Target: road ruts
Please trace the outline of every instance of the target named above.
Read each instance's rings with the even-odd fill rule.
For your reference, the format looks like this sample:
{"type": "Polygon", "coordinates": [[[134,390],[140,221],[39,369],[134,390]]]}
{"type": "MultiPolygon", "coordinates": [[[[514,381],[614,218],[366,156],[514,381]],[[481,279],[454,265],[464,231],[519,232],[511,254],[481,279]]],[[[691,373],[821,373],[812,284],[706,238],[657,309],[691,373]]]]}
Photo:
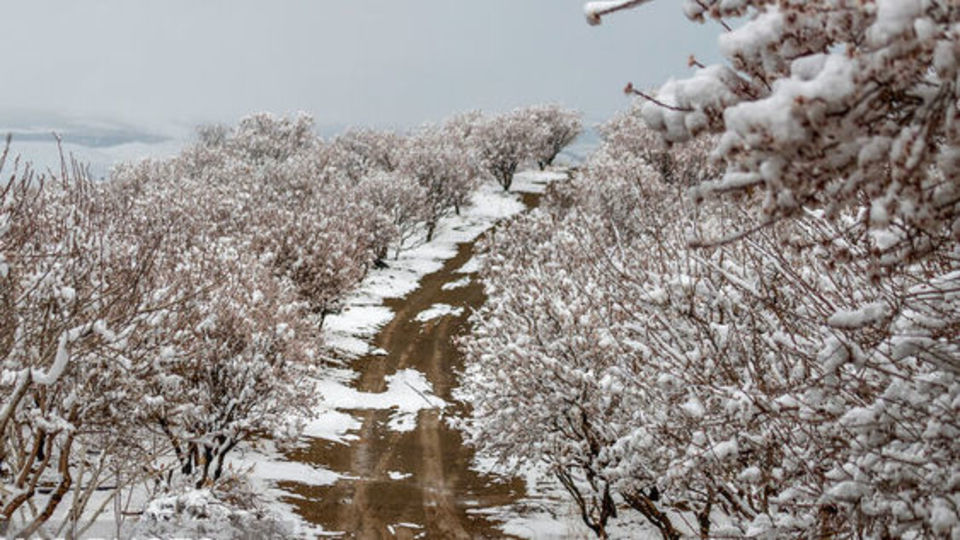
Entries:
{"type": "MultiPolygon", "coordinates": [[[[473,256],[474,242],[460,244],[456,256],[446,262],[441,270],[423,277],[418,288],[404,298],[384,301],[396,314],[374,339],[375,346],[387,351],[387,355],[370,355],[355,360],[352,365],[359,374],[352,385],[360,391],[378,393],[387,390],[385,377],[407,367],[422,371],[433,385],[434,393],[449,404],[444,410],[430,409],[419,412],[415,430],[400,433],[387,428],[392,410],[350,410],[362,424],[354,441],[344,444],[315,439],[306,447],[290,452],[286,458],[339,472],[344,477],[334,485],[319,487],[283,481],[278,486],[292,494],[286,499],[304,519],[349,538],[505,538],[498,525],[479,510],[512,504],[525,496],[523,481],[484,475],[470,469],[473,453],[456,429],[451,428],[444,416],[468,414],[467,406],[454,400],[452,394],[463,362],[452,338],[470,329],[465,319],[485,301],[481,285],[472,281],[468,286],[444,291],[442,286],[465,277],[456,271],[473,256]],[[414,320],[417,314],[438,302],[464,308],[460,316],[445,316],[422,322],[414,320]],[[390,471],[411,475],[401,479],[390,479],[390,471]]],[[[530,208],[538,202],[536,195],[524,194],[524,201],[530,208]]]]}

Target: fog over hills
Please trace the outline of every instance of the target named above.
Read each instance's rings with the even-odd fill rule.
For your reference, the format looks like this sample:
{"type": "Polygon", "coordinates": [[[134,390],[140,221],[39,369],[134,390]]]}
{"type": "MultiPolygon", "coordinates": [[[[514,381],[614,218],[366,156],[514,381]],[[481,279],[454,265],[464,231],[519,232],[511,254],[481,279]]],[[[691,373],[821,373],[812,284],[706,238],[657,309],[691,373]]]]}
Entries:
{"type": "MultiPolygon", "coordinates": [[[[68,159],[72,156],[87,167],[94,178],[103,178],[109,175],[110,168],[119,163],[149,158],[162,158],[176,153],[192,140],[196,126],[179,125],[153,126],[143,126],[111,119],[74,117],[45,111],[0,111],[0,137],[11,136],[11,156],[19,156],[22,161],[30,161],[38,172],[58,171],[60,163],[60,150],[57,144],[57,137],[61,141],[64,156],[68,159]]],[[[316,130],[321,136],[330,137],[345,130],[348,126],[327,124],[317,126],[316,130]]]]}
{"type": "Polygon", "coordinates": [[[11,137],[11,154],[31,163],[38,172],[60,169],[60,149],[57,143],[58,136],[62,143],[63,155],[69,159],[70,155],[88,167],[92,176],[99,178],[107,176],[111,167],[118,162],[173,154],[181,147],[189,132],[183,129],[169,129],[164,131],[136,126],[118,121],[73,117],[54,113],[33,111],[0,111],[0,135],[11,137]]]}
{"type": "MultiPolygon", "coordinates": [[[[57,137],[61,139],[64,156],[68,159],[72,156],[87,167],[94,178],[106,178],[115,164],[149,158],[161,158],[175,154],[193,139],[196,126],[141,126],[110,119],[73,117],[42,111],[0,111],[0,137],[12,136],[11,155],[32,163],[38,172],[59,171],[60,151],[57,145],[57,137]]],[[[585,122],[585,132],[561,154],[569,162],[581,162],[600,139],[590,127],[600,121],[587,118],[585,122]]],[[[331,138],[353,126],[316,121],[315,130],[322,137],[331,138]]],[[[409,128],[393,127],[400,132],[409,128]]],[[[389,129],[392,126],[368,126],[389,129]]]]}

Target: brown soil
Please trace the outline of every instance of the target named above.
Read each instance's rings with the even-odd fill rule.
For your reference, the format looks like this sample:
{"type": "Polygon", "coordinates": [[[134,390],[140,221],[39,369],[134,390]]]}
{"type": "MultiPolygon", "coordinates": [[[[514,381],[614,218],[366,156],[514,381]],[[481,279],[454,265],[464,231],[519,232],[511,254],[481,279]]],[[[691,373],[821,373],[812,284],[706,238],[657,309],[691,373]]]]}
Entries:
{"type": "MultiPolygon", "coordinates": [[[[461,244],[456,256],[446,262],[442,269],[422,279],[419,288],[404,298],[385,301],[396,314],[375,338],[375,345],[389,352],[385,355],[370,355],[355,360],[352,365],[359,375],[352,385],[362,392],[383,392],[386,388],[385,377],[403,368],[414,368],[426,374],[436,394],[451,405],[442,410],[421,410],[414,431],[396,432],[387,428],[391,410],[367,410],[351,411],[362,423],[355,440],[346,445],[314,438],[309,445],[286,455],[289,459],[338,472],[344,477],[332,486],[319,487],[284,481],[278,486],[292,494],[286,499],[304,519],[350,538],[501,538],[505,536],[488,517],[473,510],[509,505],[525,495],[523,481],[479,474],[469,468],[475,452],[463,443],[462,434],[448,424],[448,416],[464,417],[470,410],[451,396],[464,361],[452,340],[470,329],[466,318],[485,301],[481,285],[472,281],[468,286],[444,291],[441,286],[464,277],[456,271],[473,256],[474,242],[461,244]],[[424,322],[415,321],[414,316],[438,302],[465,308],[460,316],[444,316],[424,322]],[[393,481],[388,475],[389,470],[412,475],[406,478],[393,481]]],[[[537,196],[525,194],[524,201],[529,207],[537,205],[537,196]]]]}

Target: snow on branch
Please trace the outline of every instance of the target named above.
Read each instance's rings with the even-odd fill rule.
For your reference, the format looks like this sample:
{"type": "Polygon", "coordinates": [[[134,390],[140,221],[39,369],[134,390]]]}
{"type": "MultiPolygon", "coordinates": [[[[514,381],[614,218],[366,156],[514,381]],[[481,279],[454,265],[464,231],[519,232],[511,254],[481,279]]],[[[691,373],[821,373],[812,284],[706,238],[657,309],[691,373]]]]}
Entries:
{"type": "Polygon", "coordinates": [[[53,363],[46,372],[36,368],[31,371],[33,381],[38,384],[48,386],[56,383],[65,370],[70,358],[70,354],[68,350],[69,345],[78,339],[83,335],[89,332],[92,326],[89,324],[85,324],[66,331],[61,334],[59,340],[53,363]]]}
{"type": "Polygon", "coordinates": [[[606,0],[604,1],[593,1],[585,4],[584,10],[587,20],[590,25],[598,25],[602,22],[600,17],[614,12],[635,7],[646,3],[651,0],[606,0]]]}

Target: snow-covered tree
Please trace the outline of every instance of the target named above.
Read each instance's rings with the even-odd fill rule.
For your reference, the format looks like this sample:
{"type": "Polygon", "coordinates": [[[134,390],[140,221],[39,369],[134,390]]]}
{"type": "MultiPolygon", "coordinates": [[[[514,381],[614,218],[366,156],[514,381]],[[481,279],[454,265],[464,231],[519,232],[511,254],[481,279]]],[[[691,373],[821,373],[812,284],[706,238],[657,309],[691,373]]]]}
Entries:
{"type": "MultiPolygon", "coordinates": [[[[664,183],[677,185],[684,188],[700,185],[703,181],[716,179],[721,172],[709,159],[710,150],[716,142],[716,138],[705,135],[672,147],[666,143],[658,133],[647,128],[642,117],[640,103],[635,103],[629,109],[616,114],[609,120],[597,128],[604,141],[600,151],[614,160],[633,160],[639,158],[656,169],[664,183]]],[[[592,156],[592,166],[597,167],[597,156],[592,156]]]]}
{"type": "MultiPolygon", "coordinates": [[[[153,287],[173,296],[165,307],[151,314],[147,331],[138,333],[135,340],[154,354],[144,366],[132,395],[142,396],[141,405],[127,413],[153,438],[162,441],[178,467],[163,466],[170,461],[165,457],[153,463],[162,490],[201,488],[220,479],[227,454],[239,443],[264,433],[290,437],[287,423],[294,411],[305,411],[312,400],[310,389],[303,386],[303,374],[312,368],[319,341],[309,316],[319,300],[300,274],[285,266],[291,257],[282,249],[289,238],[300,238],[320,228],[326,213],[313,220],[294,221],[306,194],[317,194],[292,173],[303,169],[288,164],[313,144],[300,144],[279,162],[270,148],[288,146],[282,140],[258,139],[263,153],[251,154],[233,132],[212,149],[204,143],[166,162],[146,162],[118,169],[106,187],[115,199],[114,213],[136,217],[131,235],[141,235],[139,220],[163,233],[163,242],[154,261],[153,287]]],[[[332,264],[326,259],[318,262],[301,254],[308,268],[332,264]]]]}
{"type": "MultiPolygon", "coordinates": [[[[265,113],[260,113],[243,118],[229,137],[229,143],[232,147],[245,154],[246,158],[256,162],[268,159],[282,161],[311,148],[319,141],[313,132],[313,118],[303,112],[293,117],[278,117],[265,113]]],[[[203,142],[211,143],[226,142],[221,135],[219,139],[209,130],[201,130],[200,134],[203,142]]]]}
{"type": "Polygon", "coordinates": [[[478,178],[478,173],[472,154],[465,150],[464,141],[448,136],[444,129],[431,126],[426,126],[410,137],[399,167],[400,173],[416,180],[425,191],[425,217],[428,241],[432,238],[440,219],[447,215],[452,211],[458,213],[476,187],[478,178]]]}
{"type": "Polygon", "coordinates": [[[238,444],[258,435],[270,434],[282,441],[296,432],[289,419],[306,414],[313,399],[305,376],[313,363],[311,351],[316,351],[319,344],[315,331],[308,325],[294,285],[274,278],[271,270],[225,244],[192,247],[179,258],[167,279],[183,298],[175,307],[156,314],[154,330],[143,340],[159,350],[142,374],[138,394],[144,402],[137,415],[147,429],[163,438],[176,458],[177,470],[172,469],[162,478],[169,489],[183,484],[201,489],[221,479],[227,455],[238,444]]]}
{"type": "MultiPolygon", "coordinates": [[[[393,243],[394,257],[398,257],[401,251],[408,246],[421,231],[423,223],[428,219],[426,203],[428,196],[426,189],[413,178],[402,174],[377,171],[363,178],[360,186],[364,199],[368,200],[379,213],[384,214],[394,229],[391,235],[395,239],[393,243]]],[[[385,252],[380,258],[386,258],[385,252]]]]}
{"type": "MultiPolygon", "coordinates": [[[[320,317],[337,309],[342,296],[362,278],[391,241],[388,217],[379,214],[370,201],[361,196],[357,182],[362,176],[354,178],[331,163],[330,148],[317,138],[300,137],[301,128],[292,131],[298,135],[291,144],[290,129],[277,129],[273,138],[251,137],[249,125],[288,125],[290,120],[263,120],[246,119],[217,146],[200,144],[188,149],[173,164],[178,176],[196,184],[198,190],[213,190],[221,193],[215,202],[209,203],[211,225],[218,234],[235,238],[258,253],[296,286],[302,297],[320,317]],[[262,160],[250,152],[251,138],[267,149],[256,154],[281,155],[283,159],[262,160]]],[[[312,120],[301,115],[297,120],[312,134],[312,120]]]]}
{"type": "Polygon", "coordinates": [[[322,153],[326,161],[326,166],[354,182],[359,182],[361,178],[377,171],[392,172],[399,166],[406,148],[406,137],[394,132],[369,129],[351,129],[333,138],[326,146],[322,153]]]}
{"type": "Polygon", "coordinates": [[[453,142],[464,145],[469,151],[474,151],[470,142],[470,137],[484,117],[483,113],[479,109],[462,113],[455,114],[443,121],[440,127],[447,138],[453,142]]]}
{"type": "MultiPolygon", "coordinates": [[[[669,142],[686,141],[710,132],[718,136],[712,156],[726,168],[722,178],[693,190],[702,203],[687,235],[694,245],[746,251],[762,265],[777,269],[783,280],[774,305],[794,307],[766,332],[756,328],[752,335],[791,335],[785,328],[809,321],[821,325],[803,332],[815,344],[805,355],[813,359],[794,386],[812,388],[776,401],[771,418],[804,426],[811,436],[792,447],[816,449],[812,433],[834,444],[802,458],[822,469],[823,477],[789,492],[798,503],[804,493],[815,495],[806,502],[820,514],[787,518],[770,510],[753,518],[753,532],[793,527],[861,535],[957,535],[957,487],[952,481],[958,447],[949,439],[957,428],[943,404],[954,403],[959,365],[954,287],[960,225],[960,184],[957,180],[957,10],[952,3],[933,0],[894,0],[872,2],[687,1],[683,11],[694,21],[714,19],[728,30],[718,40],[724,64],[698,67],[690,78],[670,82],[651,94],[627,87],[644,98],[643,117],[669,142]],[[704,216],[733,211],[741,205],[760,211],[722,227],[704,216]],[[705,212],[718,197],[727,208],[705,212]]],[[[593,23],[606,13],[646,3],[642,1],[589,2],[586,13],[593,23]]],[[[758,278],[734,274],[746,290],[757,291],[758,278]]],[[[777,372],[776,356],[757,367],[777,372]]]]}
{"type": "MultiPolygon", "coordinates": [[[[305,410],[313,395],[302,383],[320,344],[307,310],[315,298],[304,293],[294,273],[276,272],[286,258],[270,243],[256,240],[276,233],[275,220],[287,218],[305,193],[320,194],[320,189],[307,189],[298,173],[313,170],[312,161],[293,157],[313,154],[314,143],[302,135],[303,123],[261,118],[215,140],[207,140],[176,158],[120,167],[109,182],[97,184],[84,180],[77,165],[59,177],[38,178],[21,165],[0,189],[0,239],[3,321],[0,327],[0,389],[0,512],[5,534],[30,536],[41,529],[57,509],[67,505],[71,535],[82,529],[103,507],[84,512],[93,494],[106,484],[115,492],[146,481],[162,479],[160,489],[207,485],[221,476],[224,457],[237,443],[263,433],[286,434],[292,411],[305,410]]],[[[341,215],[338,227],[319,227],[328,235],[359,251],[343,251],[343,244],[314,237],[329,253],[310,267],[335,265],[337,277],[353,272],[336,284],[335,298],[345,293],[370,263],[372,223],[345,218],[355,207],[329,202],[341,215]]]]}
{"type": "Polygon", "coordinates": [[[526,160],[533,158],[536,126],[530,117],[521,108],[510,112],[480,119],[476,124],[470,135],[477,150],[477,157],[482,168],[502,186],[505,191],[509,190],[518,167],[526,160]]]}
{"type": "Polygon", "coordinates": [[[105,486],[114,493],[132,480],[143,476],[139,465],[150,456],[137,451],[137,427],[129,423],[131,388],[141,373],[141,362],[151,354],[130,338],[142,330],[151,313],[172,300],[168,292],[149,286],[161,234],[129,237],[124,217],[113,214],[101,187],[84,179],[80,167],[64,167],[68,175],[57,178],[36,177],[28,166],[17,165],[0,190],[0,301],[2,308],[0,331],[0,534],[21,537],[34,536],[60,506],[68,506],[72,532],[83,528],[81,517],[91,521],[97,515],[82,515],[93,493],[105,486]],[[136,456],[130,474],[121,477],[115,468],[129,455],[136,456]]]}
{"type": "Polygon", "coordinates": [[[535,133],[533,137],[532,151],[533,157],[541,170],[551,165],[558,154],[566,147],[575,140],[581,131],[582,125],[579,114],[556,105],[539,105],[525,108],[523,110],[535,125],[535,133]]]}
{"type": "MultiPolygon", "coordinates": [[[[885,265],[930,252],[960,230],[960,192],[957,119],[958,13],[951,2],[924,0],[805,2],[691,0],[684,3],[684,11],[693,21],[716,20],[731,30],[719,36],[719,50],[727,63],[697,68],[691,77],[670,82],[661,87],[643,108],[644,118],[669,141],[685,141],[705,131],[721,135],[713,156],[725,164],[726,172],[719,181],[703,186],[702,195],[762,188],[766,195],[760,207],[757,226],[804,213],[804,208],[823,208],[833,217],[852,207],[866,207],[861,217],[864,226],[882,231],[885,237],[878,254],[885,265]]],[[[586,7],[592,17],[620,7],[631,7],[644,2],[594,2],[586,7]]]]}

